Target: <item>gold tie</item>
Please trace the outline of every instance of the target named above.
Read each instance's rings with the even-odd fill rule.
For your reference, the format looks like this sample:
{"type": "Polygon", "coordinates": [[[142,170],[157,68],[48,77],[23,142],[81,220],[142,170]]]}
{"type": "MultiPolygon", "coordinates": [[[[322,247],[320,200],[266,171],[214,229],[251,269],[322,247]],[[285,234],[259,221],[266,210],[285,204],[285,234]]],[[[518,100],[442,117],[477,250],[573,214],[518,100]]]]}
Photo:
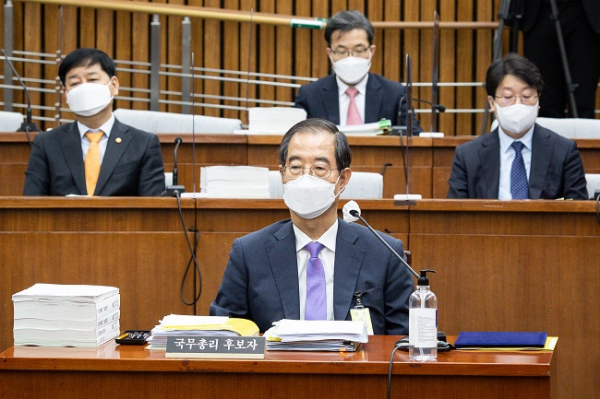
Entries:
{"type": "Polygon", "coordinates": [[[100,170],[101,163],[100,162],[100,154],[99,143],[104,133],[103,131],[91,132],[93,131],[89,131],[85,134],[90,142],[90,146],[85,159],[85,171],[87,194],[92,197],[96,187],[96,186],[100,170]]]}

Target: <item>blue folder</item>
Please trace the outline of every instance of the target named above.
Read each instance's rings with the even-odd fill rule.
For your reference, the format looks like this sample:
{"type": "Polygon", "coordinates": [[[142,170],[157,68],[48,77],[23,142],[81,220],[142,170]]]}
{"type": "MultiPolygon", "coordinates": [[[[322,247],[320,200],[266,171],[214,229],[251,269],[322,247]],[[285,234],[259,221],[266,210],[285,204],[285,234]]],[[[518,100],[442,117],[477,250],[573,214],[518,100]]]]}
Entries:
{"type": "Polygon", "coordinates": [[[456,348],[508,348],[513,347],[517,348],[524,347],[533,347],[544,348],[547,337],[547,333],[543,332],[460,332],[455,344],[456,348]]]}

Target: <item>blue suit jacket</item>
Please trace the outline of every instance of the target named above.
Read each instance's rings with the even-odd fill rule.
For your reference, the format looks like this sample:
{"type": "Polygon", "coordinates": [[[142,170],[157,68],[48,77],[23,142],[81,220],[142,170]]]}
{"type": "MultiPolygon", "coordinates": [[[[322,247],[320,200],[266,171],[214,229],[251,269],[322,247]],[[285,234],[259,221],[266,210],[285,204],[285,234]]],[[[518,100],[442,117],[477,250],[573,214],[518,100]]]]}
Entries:
{"type": "MultiPolygon", "coordinates": [[[[533,133],[531,167],[529,181],[529,189],[530,199],[587,199],[586,181],[582,163],[575,141],[563,137],[536,124],[533,133]]],[[[495,130],[472,141],[461,145],[456,148],[449,184],[448,198],[464,198],[497,199],[499,191],[500,167],[500,145],[498,127],[495,130]]]]}
{"type": "MultiPolygon", "coordinates": [[[[103,196],[160,196],[165,189],[163,164],[159,141],[156,135],[144,132],[115,120],[102,162],[100,173],[94,195],[103,196]],[[117,138],[121,138],[120,143],[115,142],[117,138]]],[[[70,194],[86,195],[85,170],[80,135],[75,121],[49,131],[38,134],[33,141],[24,188],[24,195],[53,195],[62,196],[70,194]]]]}
{"type": "MultiPolygon", "coordinates": [[[[217,297],[210,307],[210,315],[223,315],[253,320],[263,332],[270,328],[273,322],[283,319],[300,319],[298,271],[293,228],[291,220],[284,220],[235,240],[217,297]]],[[[412,276],[372,233],[364,227],[353,223],[348,223],[340,219],[336,243],[334,273],[334,319],[339,320],[350,320],[350,309],[355,306],[354,292],[361,291],[363,305],[369,308],[374,334],[408,334],[408,300],[413,290],[412,276]]],[[[402,242],[387,235],[381,234],[398,253],[403,254],[402,242]]]]}
{"type": "MultiPolygon", "coordinates": [[[[366,91],[365,119],[364,123],[376,122],[384,118],[389,120],[395,125],[405,126],[407,110],[406,100],[402,101],[402,109],[399,121],[398,114],[401,98],[406,95],[406,89],[404,85],[388,80],[377,74],[369,73],[366,91]]],[[[339,97],[337,81],[335,74],[331,74],[314,82],[301,86],[295,100],[295,107],[304,109],[307,113],[309,118],[319,118],[328,120],[336,125],[340,125],[339,97]]],[[[413,117],[413,134],[422,132],[419,122],[413,117]]]]}

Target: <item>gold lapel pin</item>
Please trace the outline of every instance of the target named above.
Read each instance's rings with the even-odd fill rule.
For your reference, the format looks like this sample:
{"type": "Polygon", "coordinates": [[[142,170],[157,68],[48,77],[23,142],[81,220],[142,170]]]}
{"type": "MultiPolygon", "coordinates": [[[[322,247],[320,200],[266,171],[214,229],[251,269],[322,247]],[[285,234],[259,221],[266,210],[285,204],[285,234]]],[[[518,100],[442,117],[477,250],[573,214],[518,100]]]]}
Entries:
{"type": "Polygon", "coordinates": [[[123,140],[119,137],[115,139],[115,142],[118,144],[120,144],[122,141],[123,140]]]}

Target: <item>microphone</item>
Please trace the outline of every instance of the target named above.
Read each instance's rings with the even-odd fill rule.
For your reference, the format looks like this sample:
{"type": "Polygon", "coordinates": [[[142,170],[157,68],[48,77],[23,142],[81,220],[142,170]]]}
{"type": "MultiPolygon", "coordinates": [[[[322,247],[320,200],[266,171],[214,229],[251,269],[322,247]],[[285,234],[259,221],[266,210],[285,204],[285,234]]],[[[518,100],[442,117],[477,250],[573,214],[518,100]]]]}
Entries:
{"type": "Polygon", "coordinates": [[[435,104],[427,100],[422,99],[418,98],[413,98],[413,101],[417,101],[418,102],[427,104],[431,106],[433,111],[433,109],[438,112],[444,112],[446,111],[446,107],[443,105],[439,104],[435,104]]]}
{"type": "MultiPolygon", "coordinates": [[[[406,194],[394,194],[394,200],[401,201],[410,201],[422,199],[421,194],[410,194],[409,187],[409,175],[408,171],[409,161],[409,146],[408,137],[413,135],[413,119],[414,109],[412,105],[413,96],[412,95],[412,65],[410,56],[406,53],[406,95],[401,98],[400,103],[404,100],[406,100],[407,107],[406,120],[406,138],[407,136],[404,158],[404,165],[406,189],[406,194]]],[[[400,134],[400,145],[401,151],[403,145],[402,134],[400,134]]]]}
{"type": "Polygon", "coordinates": [[[363,222],[368,229],[378,238],[397,259],[418,279],[420,275],[405,261],[403,257],[398,254],[368,223],[361,215],[361,211],[359,205],[354,201],[350,201],[344,205],[343,210],[344,220],[348,222],[353,222],[359,219],[363,222]]]}
{"type": "Polygon", "coordinates": [[[175,139],[174,160],[173,176],[172,180],[172,184],[166,187],[166,195],[176,197],[181,194],[185,192],[185,187],[182,185],[178,185],[178,156],[177,158],[178,153],[178,149],[183,140],[179,137],[175,139]]]}
{"type": "Polygon", "coordinates": [[[177,165],[178,161],[177,158],[179,145],[184,141],[180,138],[176,138],[174,142],[175,142],[174,157],[174,163],[173,174],[172,185],[178,185],[178,170],[177,165]]]}
{"type": "Polygon", "coordinates": [[[26,120],[20,127],[17,131],[20,132],[26,132],[29,141],[31,144],[31,140],[29,137],[29,132],[36,132],[40,131],[36,124],[32,122],[32,110],[29,92],[27,88],[19,75],[10,59],[6,55],[4,49],[0,49],[4,59],[7,63],[25,92],[27,103],[26,120]]]}

